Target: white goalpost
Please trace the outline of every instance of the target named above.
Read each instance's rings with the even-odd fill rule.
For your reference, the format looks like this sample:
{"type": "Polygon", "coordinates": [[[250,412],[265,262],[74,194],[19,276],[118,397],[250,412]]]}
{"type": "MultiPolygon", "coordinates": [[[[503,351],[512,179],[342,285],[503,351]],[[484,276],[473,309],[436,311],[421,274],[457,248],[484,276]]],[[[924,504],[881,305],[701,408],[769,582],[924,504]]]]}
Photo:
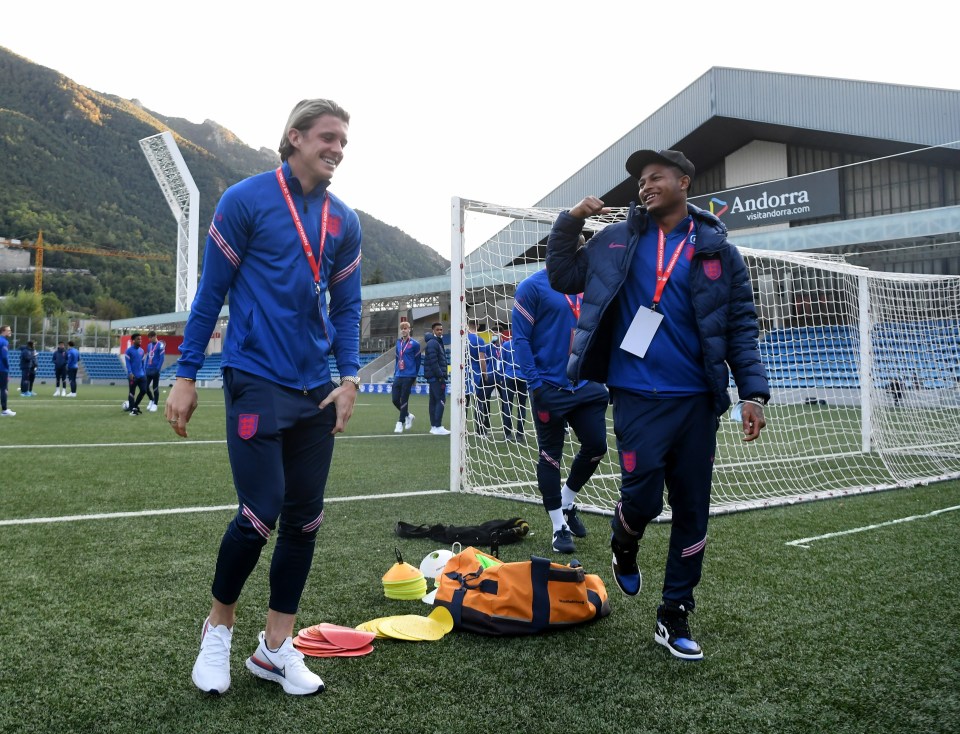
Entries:
{"type": "MultiPolygon", "coordinates": [[[[914,485],[960,477],[960,277],[915,275],[870,271],[844,262],[842,257],[741,249],[751,274],[760,326],[760,351],[769,376],[772,398],[765,412],[769,423],[758,441],[744,444],[738,424],[725,415],[719,428],[711,511],[715,514],[914,485]]],[[[451,320],[451,402],[452,408],[451,489],[539,503],[535,469],[537,453],[532,411],[528,403],[525,443],[506,442],[501,428],[503,406],[496,390],[490,398],[491,437],[479,437],[467,398],[469,374],[465,323],[472,318],[487,341],[493,328],[509,331],[514,291],[518,282],[543,267],[547,235],[560,209],[505,207],[455,197],[452,201],[451,320]]],[[[608,410],[608,455],[580,494],[584,510],[610,514],[619,497],[620,466],[610,414],[608,410]]],[[[626,209],[586,221],[587,235],[625,217],[626,209]]],[[[569,441],[564,455],[564,477],[575,451],[569,441]]],[[[731,399],[738,400],[731,380],[731,399]]]]}

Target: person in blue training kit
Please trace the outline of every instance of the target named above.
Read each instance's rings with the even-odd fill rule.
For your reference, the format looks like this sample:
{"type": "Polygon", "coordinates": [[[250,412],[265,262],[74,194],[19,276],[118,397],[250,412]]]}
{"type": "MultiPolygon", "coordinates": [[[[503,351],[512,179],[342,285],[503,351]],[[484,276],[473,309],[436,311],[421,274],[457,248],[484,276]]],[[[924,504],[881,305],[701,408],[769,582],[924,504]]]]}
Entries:
{"type": "Polygon", "coordinates": [[[514,350],[520,372],[525,378],[532,404],[539,454],[536,473],[543,505],[553,525],[553,551],[573,554],[575,550],[573,536],[585,537],[587,532],[575,503],[577,493],[594,473],[607,450],[605,415],[610,396],[602,384],[584,379],[568,380],[566,370],[570,347],[580,312],[581,300],[579,293],[570,297],[551,289],[546,271],[541,270],[520,282],[517,287],[512,314],[514,350]],[[561,487],[561,465],[567,425],[571,427],[581,444],[571,466],[566,482],[561,487]]]}
{"type": "Polygon", "coordinates": [[[487,437],[490,429],[489,401],[494,388],[494,377],[492,369],[492,357],[489,344],[477,333],[478,325],[477,321],[471,319],[468,323],[468,357],[470,369],[467,376],[466,393],[466,407],[470,407],[471,397],[475,398],[475,404],[473,410],[477,436],[487,437]]]}
{"type": "Polygon", "coordinates": [[[28,397],[34,397],[33,386],[36,376],[38,364],[37,352],[32,341],[28,341],[20,350],[21,386],[20,390],[21,396],[28,397]]]}
{"type": "Polygon", "coordinates": [[[125,353],[124,358],[128,379],[128,398],[124,405],[124,409],[132,416],[139,416],[142,412],[139,407],[143,398],[147,393],[147,384],[144,366],[144,351],[141,346],[141,336],[138,332],[131,335],[131,343],[125,353]]]}
{"type": "Polygon", "coordinates": [[[518,443],[526,443],[523,433],[523,423],[527,418],[527,383],[520,375],[517,365],[517,359],[513,348],[514,344],[513,339],[505,334],[505,330],[498,324],[497,331],[490,339],[490,348],[493,358],[493,372],[494,380],[500,400],[500,412],[503,419],[503,435],[506,440],[518,443]],[[517,404],[517,424],[513,424],[513,404],[515,400],[517,404]]]}
{"type": "Polygon", "coordinates": [[[423,374],[428,383],[429,393],[429,415],[431,424],[430,433],[436,435],[449,435],[450,431],[443,426],[443,419],[446,396],[446,388],[448,373],[448,365],[445,346],[443,342],[443,326],[441,322],[434,322],[431,326],[431,332],[426,332],[423,353],[423,374]]]}
{"type": "Polygon", "coordinates": [[[10,325],[2,325],[0,328],[0,416],[9,417],[14,417],[17,413],[8,408],[9,364],[9,339],[12,333],[10,325]]]}
{"type": "Polygon", "coordinates": [[[411,324],[405,321],[400,324],[400,334],[395,347],[395,365],[394,378],[392,386],[392,402],[399,412],[399,417],[394,430],[396,434],[412,428],[415,417],[409,410],[409,397],[419,372],[421,364],[421,348],[419,342],[410,337],[411,329],[411,324]]]}
{"type": "Polygon", "coordinates": [[[70,391],[65,397],[76,397],[77,393],[77,376],[79,367],[80,355],[79,350],[75,347],[75,343],[72,340],[67,343],[68,348],[66,353],[67,363],[67,374],[70,385],[70,391]]]}
{"type": "Polygon", "coordinates": [[[688,615],[695,608],[694,591],[701,579],[709,513],[711,484],[719,418],[730,407],[729,378],[731,370],[738,389],[744,441],[754,441],[766,424],[763,409],[771,394],[758,348],[758,325],[750,277],[739,251],[727,241],[725,225],[716,217],[686,202],[696,169],[679,150],[640,150],[629,156],[625,169],[638,180],[640,207],[631,205],[626,221],[606,226],[583,248],[577,242],[587,217],[611,211],[592,195],[558,216],[548,237],[547,264],[551,285],[565,294],[583,290],[584,304],[568,368],[570,377],[602,380],[610,389],[621,468],[621,492],[611,525],[612,570],[616,583],[626,595],[637,595],[642,585],[637,560],[638,543],[648,524],[662,512],[664,485],[673,514],[661,602],[658,608],[654,639],[681,660],[702,660],[703,652],[690,631],[688,615]]]}
{"type": "Polygon", "coordinates": [[[269,574],[270,595],[265,627],[245,665],[253,675],[280,684],[287,694],[304,695],[323,691],[323,680],[309,669],[292,641],[297,611],[314,557],[316,535],[324,518],[324,493],[334,448],[335,435],[343,431],[353,413],[358,387],[361,298],[361,233],[358,215],[329,190],[330,180],[341,163],[347,143],[350,115],[332,100],[310,99],[299,102],[290,114],[278,149],[282,163],[276,170],[252,176],[228,188],[219,201],[207,236],[201,280],[186,325],[174,383],[165,403],[165,416],[176,433],[184,438],[198,400],[195,379],[224,300],[229,295],[230,319],[222,355],[227,444],[239,506],[222,539],[213,580],[211,609],[202,629],[200,650],[192,672],[193,683],[202,691],[221,694],[230,686],[230,654],[238,598],[273,531],[278,531],[269,574]],[[333,384],[328,356],[333,355],[340,375],[340,385],[333,384]]]}
{"type": "Polygon", "coordinates": [[[53,353],[52,358],[55,374],[56,387],[53,396],[61,396],[66,397],[68,393],[67,388],[67,352],[65,343],[60,341],[57,348],[53,353]]]}
{"type": "Polygon", "coordinates": [[[148,342],[145,352],[144,371],[145,369],[147,395],[149,400],[148,407],[148,412],[157,412],[160,393],[159,388],[160,374],[164,364],[165,354],[165,343],[159,339],[155,331],[151,330],[148,334],[148,342]]]}

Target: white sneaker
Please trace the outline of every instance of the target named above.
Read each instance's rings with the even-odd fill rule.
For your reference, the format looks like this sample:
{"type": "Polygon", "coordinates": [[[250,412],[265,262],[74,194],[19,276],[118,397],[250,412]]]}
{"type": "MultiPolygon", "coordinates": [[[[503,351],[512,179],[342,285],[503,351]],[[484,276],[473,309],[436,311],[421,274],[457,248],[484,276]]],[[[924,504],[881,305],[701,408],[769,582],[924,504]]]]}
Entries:
{"type": "Polygon", "coordinates": [[[60,395],[60,390],[58,387],[53,394],[54,397],[56,397],[60,395]]]}
{"type": "Polygon", "coordinates": [[[68,397],[72,398],[77,396],[78,395],[74,392],[70,392],[66,397],[68,397]]]}
{"type": "Polygon", "coordinates": [[[403,427],[403,423],[398,421],[395,426],[394,433],[402,433],[404,429],[403,427]]]}
{"type": "Polygon", "coordinates": [[[278,650],[269,649],[265,641],[265,632],[261,631],[259,635],[259,644],[254,654],[246,660],[246,668],[257,677],[279,683],[286,693],[293,695],[308,695],[324,691],[324,684],[321,678],[308,669],[304,662],[304,655],[294,647],[291,638],[287,637],[278,650]]]}
{"type": "Polygon", "coordinates": [[[5,416],[12,417],[16,415],[16,412],[15,412],[11,410],[7,409],[0,412],[0,415],[5,416]]]}
{"type": "Polygon", "coordinates": [[[409,431],[413,426],[413,419],[417,417],[412,413],[407,413],[407,420],[403,422],[403,427],[409,431]]]}
{"type": "Polygon", "coordinates": [[[151,402],[148,406],[147,410],[150,412],[157,412],[158,408],[158,407],[155,403],[151,402]]]}
{"type": "Polygon", "coordinates": [[[209,618],[203,624],[201,637],[200,650],[192,672],[192,679],[194,683],[201,691],[222,694],[230,687],[230,653],[233,628],[228,628],[224,625],[214,626],[210,625],[209,618]]]}
{"type": "Polygon", "coordinates": [[[440,426],[435,428],[433,432],[437,435],[450,435],[451,432],[443,426],[440,426]]]}

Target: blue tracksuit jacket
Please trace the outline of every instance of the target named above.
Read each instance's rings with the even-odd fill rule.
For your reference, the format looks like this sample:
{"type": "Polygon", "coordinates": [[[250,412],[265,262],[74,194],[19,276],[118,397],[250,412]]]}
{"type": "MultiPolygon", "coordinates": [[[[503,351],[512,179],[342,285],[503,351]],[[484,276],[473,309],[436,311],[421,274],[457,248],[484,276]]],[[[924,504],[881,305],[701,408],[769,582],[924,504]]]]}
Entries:
{"type": "Polygon", "coordinates": [[[274,171],[258,174],[227,188],[218,204],[206,241],[202,275],[185,330],[176,376],[194,378],[204,360],[204,352],[225,298],[229,294],[230,321],[223,348],[222,366],[236,368],[287,387],[308,390],[331,382],[328,355],[333,354],[341,376],[355,376],[359,369],[359,337],[361,302],[361,233],[358,215],[321,184],[306,196],[286,162],[280,167],[316,258],[319,247],[322,209],[325,195],[330,201],[327,231],[320,266],[319,295],[299,237],[274,171]]]}
{"type": "Polygon", "coordinates": [[[517,287],[512,315],[512,331],[513,349],[520,372],[526,380],[528,389],[533,392],[545,382],[557,388],[576,390],[588,382],[582,379],[569,379],[566,370],[573,336],[577,323],[576,312],[579,308],[580,295],[567,296],[552,289],[546,271],[541,270],[523,280],[517,287]]]}

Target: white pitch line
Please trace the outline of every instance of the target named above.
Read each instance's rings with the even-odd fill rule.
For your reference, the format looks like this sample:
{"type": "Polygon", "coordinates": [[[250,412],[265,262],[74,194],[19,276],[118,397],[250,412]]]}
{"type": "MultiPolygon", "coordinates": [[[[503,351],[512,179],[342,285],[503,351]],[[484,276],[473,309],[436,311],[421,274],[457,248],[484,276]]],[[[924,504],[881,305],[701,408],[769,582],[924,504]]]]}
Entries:
{"type": "MultiPolygon", "coordinates": [[[[101,448],[134,447],[154,447],[226,444],[226,440],[181,440],[177,439],[149,442],[122,442],[78,444],[34,444],[12,445],[0,445],[0,451],[12,449],[42,449],[101,448]]],[[[401,436],[396,436],[392,434],[350,435],[337,435],[337,441],[351,440],[388,438],[393,439],[406,437],[427,436],[428,433],[405,433],[401,436]]]]}
{"type": "Polygon", "coordinates": [[[55,449],[88,448],[142,447],[156,447],[170,445],[192,445],[215,444],[225,444],[226,440],[165,440],[167,441],[139,442],[99,443],[91,444],[64,444],[42,445],[8,445],[0,446],[0,450],[13,449],[55,449]]]}
{"type": "MultiPolygon", "coordinates": [[[[0,520],[0,526],[39,524],[93,520],[98,520],[143,517],[177,514],[223,511],[229,510],[237,511],[237,504],[228,505],[201,507],[175,508],[129,512],[103,513],[97,514],[0,520]]],[[[377,495],[338,497],[325,498],[325,503],[398,498],[449,493],[449,490],[425,490],[377,495]]]]}
{"type": "Polygon", "coordinates": [[[836,532],[801,539],[787,542],[785,545],[803,547],[808,548],[810,543],[814,541],[832,538],[877,529],[883,527],[916,520],[924,519],[955,510],[960,510],[960,506],[954,506],[946,508],[940,509],[923,515],[918,515],[901,518],[877,524],[836,532]]]}

